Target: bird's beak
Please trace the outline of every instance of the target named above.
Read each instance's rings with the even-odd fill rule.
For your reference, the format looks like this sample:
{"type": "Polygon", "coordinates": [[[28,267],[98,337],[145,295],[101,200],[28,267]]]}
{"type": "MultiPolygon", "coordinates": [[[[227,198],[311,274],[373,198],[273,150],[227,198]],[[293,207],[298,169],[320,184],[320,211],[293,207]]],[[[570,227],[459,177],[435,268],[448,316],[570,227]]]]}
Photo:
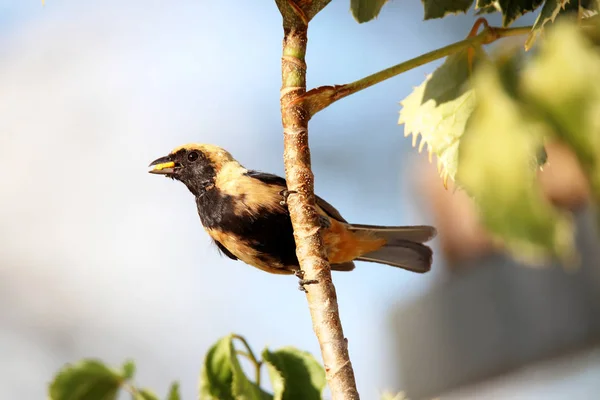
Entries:
{"type": "Polygon", "coordinates": [[[160,174],[169,176],[174,174],[176,165],[175,162],[172,161],[170,156],[166,156],[158,159],[149,164],[149,168],[148,172],[154,174],[160,174]]]}

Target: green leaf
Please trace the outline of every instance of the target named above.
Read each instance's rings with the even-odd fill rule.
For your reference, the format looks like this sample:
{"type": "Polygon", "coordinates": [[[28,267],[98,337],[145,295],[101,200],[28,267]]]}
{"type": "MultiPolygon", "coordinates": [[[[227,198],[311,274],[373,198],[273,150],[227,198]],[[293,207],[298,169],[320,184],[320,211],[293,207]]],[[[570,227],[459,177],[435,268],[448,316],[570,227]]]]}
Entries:
{"type": "Polygon", "coordinates": [[[426,20],[438,18],[442,18],[449,14],[456,14],[461,12],[465,13],[470,8],[473,3],[473,0],[422,0],[424,8],[424,19],[426,20]]]}
{"type": "Polygon", "coordinates": [[[171,386],[168,395],[167,400],[179,400],[181,399],[179,389],[179,384],[178,382],[174,382],[171,386]]]}
{"type": "Polygon", "coordinates": [[[230,335],[221,339],[210,348],[205,358],[200,384],[200,399],[230,400],[234,400],[232,389],[233,375],[232,365],[233,351],[232,336],[230,335]]]}
{"type": "Polygon", "coordinates": [[[468,85],[469,73],[467,51],[465,50],[448,57],[442,65],[426,78],[426,80],[401,102],[402,107],[399,119],[399,124],[404,124],[404,136],[413,135],[412,140],[414,147],[420,134],[422,138],[419,147],[419,153],[426,145],[431,159],[432,153],[436,154],[438,169],[445,181],[448,177],[454,180],[457,168],[458,146],[468,120],[475,106],[475,95],[468,85]]]}
{"type": "Polygon", "coordinates": [[[138,389],[137,393],[135,393],[134,398],[134,400],[159,400],[158,396],[153,393],[150,389],[138,389]]]}
{"type": "Polygon", "coordinates": [[[539,15],[525,44],[525,49],[529,50],[537,39],[547,24],[555,22],[555,21],[558,16],[571,14],[576,16],[579,11],[583,19],[584,18],[588,18],[598,14],[600,10],[600,0],[546,0],[546,1],[539,15]]]}
{"type": "Polygon", "coordinates": [[[480,10],[486,10],[486,12],[493,12],[492,7],[501,12],[503,16],[503,26],[507,27],[513,23],[517,19],[526,13],[533,11],[539,7],[545,0],[477,0],[476,5],[476,9],[479,10],[478,15],[484,12],[480,10]]]}
{"type": "MultiPolygon", "coordinates": [[[[597,204],[600,205],[600,49],[586,38],[581,30],[571,22],[558,23],[549,33],[547,39],[542,43],[540,51],[523,72],[523,90],[526,95],[538,108],[546,120],[551,123],[558,137],[570,146],[575,153],[590,181],[590,185],[597,204]]],[[[600,35],[600,25],[590,29],[585,33],[597,39],[600,35]]]]}
{"type": "Polygon", "coordinates": [[[312,399],[320,400],[322,392],[326,384],[325,371],[318,361],[309,353],[292,347],[285,347],[273,352],[266,349],[262,352],[262,357],[267,366],[275,393],[274,400],[310,400],[312,399]]]}
{"type": "Polygon", "coordinates": [[[545,198],[535,178],[536,171],[531,164],[532,159],[536,159],[548,126],[529,115],[528,109],[505,90],[505,82],[515,82],[514,78],[500,75],[518,74],[502,65],[500,69],[490,63],[479,70],[474,77],[474,87],[477,94],[478,102],[460,144],[457,180],[476,201],[482,221],[491,233],[500,238],[517,259],[530,263],[538,263],[551,256],[557,256],[568,263],[574,260],[573,231],[571,220],[564,214],[555,209],[545,198]]]}
{"type": "Polygon", "coordinates": [[[108,367],[100,361],[90,359],[81,361],[75,364],[69,364],[59,371],[50,385],[49,390],[49,398],[52,400],[109,400],[116,399],[119,390],[124,378],[116,371],[108,367]]]}
{"type": "Polygon", "coordinates": [[[234,357],[235,361],[233,364],[233,384],[232,382],[233,393],[236,399],[243,400],[272,400],[273,396],[260,388],[257,384],[249,380],[244,373],[236,357],[234,357]]]}
{"type": "Polygon", "coordinates": [[[133,377],[135,373],[135,368],[136,370],[135,364],[132,360],[128,360],[123,364],[122,369],[121,376],[126,380],[131,380],[133,377]]]}
{"type": "Polygon", "coordinates": [[[201,376],[200,387],[200,399],[230,400],[237,400],[272,399],[271,395],[263,390],[257,385],[249,380],[244,373],[237,358],[233,341],[234,335],[228,335],[220,340],[210,348],[206,356],[201,376]]]}
{"type": "Polygon", "coordinates": [[[546,0],[544,5],[536,20],[531,32],[528,37],[525,44],[525,49],[528,50],[530,49],[544,27],[548,22],[553,22],[560,12],[569,1],[570,0],[546,0]]]}
{"type": "Polygon", "coordinates": [[[489,5],[483,7],[479,9],[476,7],[477,10],[475,14],[476,16],[499,12],[501,11],[497,5],[496,6],[497,2],[493,4],[489,5]]]}
{"type": "Polygon", "coordinates": [[[362,23],[367,22],[377,17],[381,9],[388,0],[351,0],[351,10],[353,15],[357,22],[362,23]]]}
{"type": "Polygon", "coordinates": [[[513,23],[517,19],[526,13],[534,11],[537,8],[543,3],[543,0],[498,0],[499,5],[503,15],[503,26],[507,27],[513,23]]]}

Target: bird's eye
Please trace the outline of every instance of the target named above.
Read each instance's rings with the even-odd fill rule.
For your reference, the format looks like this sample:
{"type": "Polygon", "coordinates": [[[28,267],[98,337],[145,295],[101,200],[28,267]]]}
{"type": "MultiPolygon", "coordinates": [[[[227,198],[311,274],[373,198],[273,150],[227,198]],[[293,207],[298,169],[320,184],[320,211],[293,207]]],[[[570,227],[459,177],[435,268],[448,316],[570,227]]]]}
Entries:
{"type": "Polygon", "coordinates": [[[193,162],[197,160],[198,158],[199,157],[197,152],[190,152],[187,157],[190,162],[193,162]]]}

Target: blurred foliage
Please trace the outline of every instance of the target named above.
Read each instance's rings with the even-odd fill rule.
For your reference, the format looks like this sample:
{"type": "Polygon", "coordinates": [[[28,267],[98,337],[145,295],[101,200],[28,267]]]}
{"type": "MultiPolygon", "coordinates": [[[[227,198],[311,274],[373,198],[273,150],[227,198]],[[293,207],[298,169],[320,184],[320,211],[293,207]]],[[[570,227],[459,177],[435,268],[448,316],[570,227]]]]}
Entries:
{"type": "MultiPolygon", "coordinates": [[[[205,358],[200,378],[199,400],[216,400],[251,400],[255,399],[266,400],[320,400],[326,384],[324,369],[311,354],[291,347],[286,347],[273,351],[264,348],[261,361],[256,359],[252,350],[244,338],[238,335],[230,334],[217,341],[209,350],[205,358]],[[260,388],[261,365],[267,366],[274,395],[260,388]],[[255,369],[255,381],[251,381],[241,367],[240,356],[249,359],[255,369]],[[235,340],[242,343],[246,350],[235,349],[235,340]]],[[[160,399],[151,390],[137,387],[131,382],[135,374],[135,364],[131,361],[127,361],[120,370],[114,369],[97,360],[84,360],[74,365],[66,365],[55,377],[49,387],[49,400],[117,400],[122,390],[129,393],[133,400],[156,400],[160,399]]],[[[166,400],[180,400],[179,385],[174,382],[167,395],[166,400]]]]}
{"type": "MultiPolygon", "coordinates": [[[[111,400],[119,398],[119,391],[124,390],[130,393],[133,400],[156,400],[160,399],[151,390],[134,386],[131,382],[135,374],[135,364],[131,361],[126,361],[119,370],[112,368],[97,360],[89,359],[73,364],[69,364],[59,371],[49,386],[49,400],[93,400],[98,399],[111,400]]],[[[180,400],[177,382],[173,383],[167,396],[167,400],[180,400]]]]}
{"type": "Polygon", "coordinates": [[[479,70],[474,79],[473,86],[476,93],[477,103],[459,147],[459,164],[458,181],[477,202],[483,222],[489,230],[505,239],[505,244],[514,255],[526,262],[542,262],[547,252],[568,262],[573,259],[573,230],[570,220],[553,207],[544,197],[532,164],[543,141],[544,126],[531,117],[524,106],[511,97],[502,79],[510,81],[511,77],[501,76],[516,72],[509,67],[489,63],[479,70]]]}
{"type": "Polygon", "coordinates": [[[131,376],[133,371],[131,362],[127,362],[125,368],[121,371],[114,370],[108,367],[99,361],[93,360],[85,360],[73,365],[68,365],[59,372],[50,386],[49,391],[49,396],[51,400],[66,399],[71,399],[75,400],[80,399],[94,398],[101,399],[101,398],[112,399],[116,398],[119,390],[123,382],[127,381],[127,377],[131,376]]]}
{"type": "Polygon", "coordinates": [[[575,153],[589,180],[591,190],[597,205],[600,204],[600,24],[586,30],[577,29],[576,24],[563,22],[550,32],[546,41],[542,43],[540,51],[522,73],[522,97],[536,110],[539,119],[547,122],[555,136],[566,143],[575,153]]]}
{"type": "Polygon", "coordinates": [[[473,197],[480,211],[482,221],[491,233],[497,236],[516,257],[530,263],[542,262],[548,257],[558,257],[566,265],[574,265],[577,259],[574,249],[573,229],[570,216],[552,206],[544,197],[537,181],[536,167],[546,159],[542,149],[545,138],[559,138],[573,150],[587,174],[596,202],[600,204],[600,69],[600,52],[597,44],[600,37],[600,24],[588,24],[583,28],[570,19],[565,19],[549,30],[547,37],[531,56],[516,47],[505,47],[490,57],[479,57],[470,74],[464,52],[451,56],[401,103],[400,123],[405,123],[405,135],[422,135],[421,149],[423,142],[436,154],[443,178],[452,178],[473,197]]]}
{"type": "Polygon", "coordinates": [[[395,394],[387,392],[385,392],[382,396],[381,400],[410,400],[406,397],[405,396],[403,392],[402,392],[395,394]]]}

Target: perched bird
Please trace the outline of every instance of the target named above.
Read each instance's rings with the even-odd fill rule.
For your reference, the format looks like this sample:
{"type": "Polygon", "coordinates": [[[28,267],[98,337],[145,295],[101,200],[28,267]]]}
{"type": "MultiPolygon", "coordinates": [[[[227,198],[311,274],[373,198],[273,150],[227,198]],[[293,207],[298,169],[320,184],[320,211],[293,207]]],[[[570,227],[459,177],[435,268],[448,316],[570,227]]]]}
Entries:
{"type": "MultiPolygon", "coordinates": [[[[270,273],[279,274],[295,274],[301,278],[292,225],[286,202],[288,193],[285,179],[275,175],[246,169],[225,150],[217,146],[205,144],[188,144],[175,149],[168,155],[151,162],[149,173],[164,175],[184,183],[195,197],[198,212],[202,225],[221,251],[231,259],[238,260],[270,273]]],[[[432,262],[432,250],[424,244],[435,236],[436,230],[430,226],[380,226],[349,224],[332,205],[317,196],[316,200],[317,210],[322,220],[322,236],[332,270],[349,271],[355,269],[354,260],[385,264],[420,273],[428,272],[432,262]]]]}

